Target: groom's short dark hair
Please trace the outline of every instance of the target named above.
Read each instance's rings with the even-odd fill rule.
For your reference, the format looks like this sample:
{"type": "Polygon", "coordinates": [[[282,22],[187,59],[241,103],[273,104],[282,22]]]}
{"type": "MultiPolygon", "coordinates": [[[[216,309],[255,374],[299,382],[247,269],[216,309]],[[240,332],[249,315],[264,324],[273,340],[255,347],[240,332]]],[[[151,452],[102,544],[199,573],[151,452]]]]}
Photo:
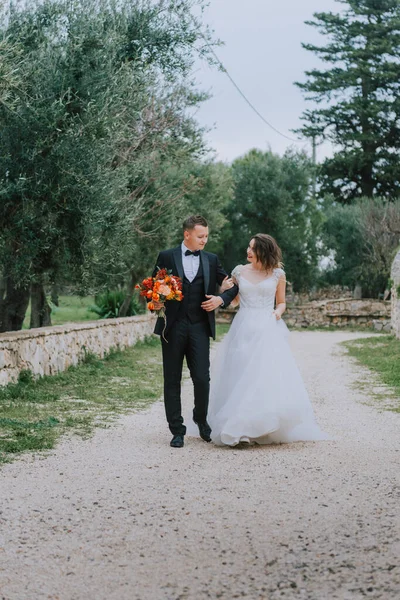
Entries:
{"type": "Polygon", "coordinates": [[[199,215],[194,215],[187,217],[183,223],[183,229],[184,231],[189,230],[189,231],[194,229],[196,225],[199,225],[204,227],[208,227],[208,223],[207,221],[203,216],[199,215]]]}

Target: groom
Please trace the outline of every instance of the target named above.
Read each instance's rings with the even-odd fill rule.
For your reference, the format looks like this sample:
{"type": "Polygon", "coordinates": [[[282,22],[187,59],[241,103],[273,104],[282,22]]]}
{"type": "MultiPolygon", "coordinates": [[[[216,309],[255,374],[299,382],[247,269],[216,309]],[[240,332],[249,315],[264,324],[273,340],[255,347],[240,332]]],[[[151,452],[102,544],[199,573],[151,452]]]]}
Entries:
{"type": "MultiPolygon", "coordinates": [[[[209,236],[207,220],[201,216],[190,216],[183,223],[183,242],[178,247],[160,252],[153,275],[160,269],[165,268],[181,278],[183,282],[183,298],[182,302],[166,301],[166,329],[164,334],[168,342],[161,337],[162,346],[164,381],[164,399],[166,415],[170,430],[173,435],[170,445],[176,448],[183,447],[186,430],[181,413],[181,383],[183,363],[185,356],[194,386],[194,404],[193,419],[198,426],[200,435],[205,442],[210,442],[211,429],[207,422],[207,414],[209,398],[210,367],[209,350],[211,337],[215,340],[215,309],[220,306],[228,306],[238,293],[237,285],[216,296],[217,288],[227,277],[216,255],[203,251],[209,236]]],[[[160,336],[164,328],[163,318],[158,318],[154,332],[160,336]]],[[[155,303],[155,310],[161,309],[163,304],[155,303]]]]}

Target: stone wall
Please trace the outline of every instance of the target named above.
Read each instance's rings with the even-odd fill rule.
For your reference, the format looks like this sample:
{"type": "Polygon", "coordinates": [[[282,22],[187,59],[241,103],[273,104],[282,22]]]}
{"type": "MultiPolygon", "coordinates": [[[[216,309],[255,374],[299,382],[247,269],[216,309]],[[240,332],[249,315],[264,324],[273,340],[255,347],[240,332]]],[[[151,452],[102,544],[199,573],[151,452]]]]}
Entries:
{"type": "MultiPolygon", "coordinates": [[[[355,300],[347,298],[341,299],[317,301],[310,302],[300,305],[292,305],[288,304],[284,319],[288,326],[297,327],[325,327],[332,326],[343,327],[350,326],[373,327],[377,330],[390,331],[391,307],[390,302],[371,299],[359,300],[355,300]]],[[[225,311],[220,311],[219,316],[230,322],[235,311],[229,308],[225,311]]]]}
{"type": "Polygon", "coordinates": [[[309,291],[308,293],[293,293],[290,285],[287,285],[286,297],[288,302],[292,304],[301,305],[314,301],[353,299],[353,292],[350,288],[337,285],[333,285],[309,291]]]}
{"type": "Polygon", "coordinates": [[[111,319],[80,323],[71,323],[63,325],[23,331],[5,333],[0,335],[0,385],[4,385],[17,380],[20,372],[27,369],[37,376],[50,375],[66,370],[70,365],[75,365],[84,358],[86,352],[102,357],[112,349],[123,349],[133,345],[152,333],[154,326],[155,318],[149,314],[126,318],[111,319]]]}
{"type": "Polygon", "coordinates": [[[393,282],[391,295],[392,309],[392,329],[396,337],[400,338],[400,271],[400,250],[399,250],[393,262],[391,272],[391,278],[393,282]]]}
{"type": "Polygon", "coordinates": [[[294,307],[288,306],[285,318],[286,323],[290,326],[302,327],[315,326],[335,326],[339,327],[354,326],[390,330],[391,307],[389,302],[371,299],[357,300],[344,298],[335,300],[316,301],[300,306],[294,307]],[[378,327],[380,323],[383,327],[378,327]]]}

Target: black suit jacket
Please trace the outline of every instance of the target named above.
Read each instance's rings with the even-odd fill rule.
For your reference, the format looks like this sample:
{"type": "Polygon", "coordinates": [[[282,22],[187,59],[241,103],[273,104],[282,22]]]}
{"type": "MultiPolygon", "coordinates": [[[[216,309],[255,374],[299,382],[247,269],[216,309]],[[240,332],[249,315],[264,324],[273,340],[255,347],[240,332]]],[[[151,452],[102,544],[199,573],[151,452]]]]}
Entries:
{"type": "MultiPolygon", "coordinates": [[[[221,285],[223,280],[227,275],[216,255],[205,251],[200,251],[200,258],[203,269],[204,283],[204,292],[208,295],[216,295],[217,291],[217,285],[221,285]]],[[[156,264],[153,274],[153,278],[157,272],[158,268],[165,268],[173,273],[173,275],[178,276],[183,280],[184,274],[181,244],[178,247],[160,252],[156,264]]],[[[176,301],[166,301],[166,317],[167,321],[166,334],[173,325],[177,317],[180,306],[180,303],[176,301]]],[[[226,308],[238,294],[238,287],[235,285],[230,289],[220,294],[226,308]]],[[[211,335],[215,340],[215,311],[207,312],[211,335]]],[[[162,318],[158,318],[154,332],[160,336],[164,328],[164,322],[162,318]]]]}

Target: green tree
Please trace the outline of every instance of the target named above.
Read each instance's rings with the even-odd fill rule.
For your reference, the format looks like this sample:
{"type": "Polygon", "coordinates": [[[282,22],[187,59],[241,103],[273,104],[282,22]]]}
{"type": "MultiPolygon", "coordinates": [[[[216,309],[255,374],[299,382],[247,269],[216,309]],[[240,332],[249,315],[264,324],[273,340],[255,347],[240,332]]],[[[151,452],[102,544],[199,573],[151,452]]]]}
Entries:
{"type": "Polygon", "coordinates": [[[325,221],[322,228],[322,238],[325,252],[331,259],[329,267],[325,270],[322,276],[322,282],[331,285],[347,286],[353,289],[357,285],[361,285],[365,289],[365,281],[362,280],[361,267],[364,257],[364,245],[358,209],[353,205],[342,205],[335,203],[325,211],[325,221]]]}
{"type": "Polygon", "coordinates": [[[377,297],[383,294],[388,285],[392,261],[400,242],[400,200],[390,201],[383,198],[361,198],[351,205],[342,205],[335,203],[326,211],[326,219],[322,231],[322,238],[326,253],[332,256],[333,262],[323,275],[323,279],[328,283],[354,287],[360,285],[364,297],[377,297]]]}
{"type": "MultiPolygon", "coordinates": [[[[223,238],[223,229],[227,222],[225,215],[226,210],[233,198],[233,186],[232,169],[227,165],[221,162],[216,163],[209,161],[203,162],[195,161],[190,169],[190,174],[192,178],[192,185],[191,190],[185,195],[185,216],[192,214],[201,214],[206,218],[209,224],[210,235],[207,247],[208,251],[219,253],[222,251],[223,238]]],[[[182,239],[182,233],[181,224],[180,222],[176,240],[179,243],[182,239]]]]}
{"type": "Polygon", "coordinates": [[[328,39],[326,45],[302,44],[305,49],[317,55],[328,67],[306,72],[307,82],[296,84],[306,93],[306,98],[318,106],[303,113],[304,126],[300,131],[304,136],[328,139],[333,143],[336,149],[332,158],[327,158],[320,167],[320,181],[322,192],[332,193],[340,202],[350,202],[356,197],[377,195],[396,198],[400,190],[399,140],[400,136],[400,5],[398,0],[336,0],[344,9],[337,14],[325,12],[314,13],[314,20],[306,22],[328,39]]]}
{"type": "Polygon", "coordinates": [[[80,37],[74,35],[73,28],[76,23],[64,2],[46,2],[38,6],[12,14],[6,32],[8,39],[20,44],[23,61],[23,74],[26,90],[24,101],[14,111],[3,110],[0,115],[2,126],[0,168],[3,177],[1,189],[1,230],[3,267],[7,291],[2,300],[1,330],[20,328],[29,295],[32,300],[31,326],[47,325],[50,321],[44,286],[48,281],[58,279],[64,269],[68,268],[71,276],[79,272],[84,261],[84,244],[87,222],[94,206],[106,216],[109,211],[109,199],[121,184],[118,171],[111,168],[110,151],[115,149],[112,136],[111,98],[116,98],[114,81],[104,81],[113,55],[108,53],[114,41],[108,36],[108,49],[103,42],[100,53],[96,47],[95,30],[96,22],[81,19],[80,37]],[[113,90],[114,94],[105,94],[104,90],[113,90]],[[69,18],[70,29],[65,28],[69,18]]]}
{"type": "Polygon", "coordinates": [[[1,33],[12,44],[20,44],[26,97],[11,115],[0,105],[0,171],[1,175],[0,232],[0,252],[4,273],[4,283],[0,292],[0,330],[20,329],[30,295],[32,300],[32,327],[49,323],[49,312],[44,291],[47,284],[69,282],[84,290],[129,283],[131,288],[153,261],[156,244],[168,243],[175,236],[175,222],[193,180],[188,165],[201,158],[204,148],[202,132],[189,113],[205,96],[197,92],[189,72],[196,53],[209,53],[203,41],[210,36],[191,15],[191,9],[203,0],[144,2],[89,0],[73,2],[65,0],[46,0],[14,12],[1,33]]]}
{"type": "Polygon", "coordinates": [[[386,198],[375,198],[373,199],[363,199],[358,203],[359,215],[364,243],[364,261],[361,269],[367,288],[374,292],[375,297],[381,295],[389,288],[388,284],[392,263],[400,243],[400,199],[388,202],[386,198]],[[375,282],[375,290],[371,289],[371,282],[375,282]]]}
{"type": "MultiPolygon", "coordinates": [[[[204,185],[207,171],[212,169],[204,164],[205,147],[202,130],[192,116],[194,108],[209,96],[198,91],[193,76],[193,65],[196,56],[200,55],[213,64],[210,49],[214,43],[211,34],[193,14],[193,8],[203,6],[203,0],[145,2],[133,7],[126,17],[125,40],[119,51],[120,58],[135,65],[135,69],[143,70],[152,83],[147,104],[140,110],[143,121],[137,129],[137,138],[133,144],[129,135],[123,143],[125,150],[123,162],[128,175],[128,196],[122,204],[120,229],[117,237],[112,230],[107,237],[114,258],[113,269],[108,264],[108,274],[112,274],[116,286],[126,285],[126,299],[119,313],[123,316],[129,307],[137,282],[152,270],[158,250],[175,242],[177,223],[182,222],[182,215],[192,212],[191,204],[204,185]]],[[[98,274],[98,284],[104,283],[101,260],[98,268],[92,271],[98,274]]]]}
{"type": "Polygon", "coordinates": [[[252,236],[259,232],[267,233],[275,237],[283,252],[283,258],[288,280],[293,283],[295,290],[305,289],[314,284],[318,254],[316,244],[320,220],[319,210],[310,192],[312,166],[307,156],[303,153],[290,150],[282,157],[272,153],[253,150],[243,157],[233,162],[232,169],[234,196],[225,213],[227,221],[224,236],[224,250],[223,255],[226,265],[231,269],[237,264],[244,263],[248,244],[252,236]]]}
{"type": "Polygon", "coordinates": [[[22,66],[20,58],[21,54],[19,44],[10,42],[7,38],[0,39],[0,105],[11,110],[20,97],[23,92],[23,81],[21,77],[21,68],[22,66]]]}

